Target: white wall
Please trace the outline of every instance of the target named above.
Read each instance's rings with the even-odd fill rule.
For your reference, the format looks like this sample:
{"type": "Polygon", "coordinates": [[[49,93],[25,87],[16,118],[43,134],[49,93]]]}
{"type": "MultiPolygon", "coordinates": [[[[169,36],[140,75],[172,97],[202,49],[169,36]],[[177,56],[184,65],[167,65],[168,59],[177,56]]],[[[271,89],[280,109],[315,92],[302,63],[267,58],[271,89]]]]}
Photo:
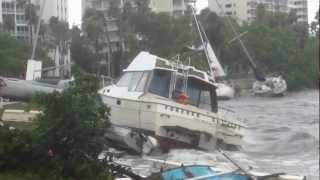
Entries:
{"type": "MultiPolygon", "coordinates": [[[[46,23],[49,23],[50,18],[54,16],[59,18],[59,20],[68,22],[69,11],[68,13],[68,0],[46,0],[46,2],[44,12],[42,18],[46,23]]],[[[37,4],[41,6],[44,2],[44,0],[33,0],[33,3],[37,4]]]]}

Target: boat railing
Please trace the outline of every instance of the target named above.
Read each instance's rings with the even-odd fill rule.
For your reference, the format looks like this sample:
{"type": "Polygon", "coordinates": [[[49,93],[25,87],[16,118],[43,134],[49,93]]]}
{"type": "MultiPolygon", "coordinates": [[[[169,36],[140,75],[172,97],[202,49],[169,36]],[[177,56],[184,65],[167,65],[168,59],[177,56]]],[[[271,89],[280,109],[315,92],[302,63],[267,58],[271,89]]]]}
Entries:
{"type": "Polygon", "coordinates": [[[238,121],[245,123],[247,121],[244,119],[240,118],[236,116],[236,112],[230,109],[223,107],[219,107],[219,110],[218,108],[219,114],[223,117],[227,117],[225,118],[229,117],[233,117],[232,118],[237,120],[238,121]]]}
{"type": "Polygon", "coordinates": [[[100,83],[100,87],[102,87],[102,88],[106,86],[115,84],[115,79],[109,76],[107,76],[101,75],[100,78],[101,76],[100,83]]]}

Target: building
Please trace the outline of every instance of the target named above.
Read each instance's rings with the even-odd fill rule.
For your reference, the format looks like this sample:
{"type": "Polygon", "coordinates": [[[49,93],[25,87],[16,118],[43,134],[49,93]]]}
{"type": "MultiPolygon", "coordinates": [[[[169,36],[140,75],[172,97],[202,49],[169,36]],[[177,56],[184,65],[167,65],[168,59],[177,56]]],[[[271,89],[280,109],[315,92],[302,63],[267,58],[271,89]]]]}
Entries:
{"type": "MultiPolygon", "coordinates": [[[[20,40],[23,40],[27,42],[33,42],[31,38],[35,37],[36,29],[36,24],[30,25],[26,16],[26,4],[20,3],[22,1],[14,0],[0,0],[0,23],[5,24],[10,24],[10,34],[20,40]]],[[[43,2],[45,2],[45,7],[43,13],[41,17],[44,23],[48,24],[51,17],[58,17],[59,20],[67,22],[68,20],[68,0],[29,0],[34,5],[37,15],[40,16],[40,12],[41,8],[43,2]]],[[[60,66],[61,65],[70,63],[70,50],[68,50],[67,54],[62,55],[60,51],[61,51],[59,47],[49,48],[48,50],[49,52],[49,57],[54,61],[56,66],[60,66]]],[[[59,70],[55,70],[57,71],[52,75],[59,76],[60,74],[59,70]]]]}
{"type": "MultiPolygon", "coordinates": [[[[117,19],[111,18],[106,15],[107,27],[108,29],[104,30],[109,33],[107,33],[111,44],[111,48],[113,51],[117,51],[120,47],[121,46],[125,49],[123,40],[120,39],[119,34],[119,29],[117,25],[117,19]]],[[[92,8],[98,11],[107,12],[110,6],[109,0],[82,0],[82,16],[84,16],[87,9],[92,8]]],[[[119,2],[118,6],[121,7],[123,4],[125,0],[121,0],[117,1],[119,2]]],[[[110,51],[107,49],[103,50],[106,51],[110,51]]]]}
{"type": "MultiPolygon", "coordinates": [[[[187,9],[187,7],[188,3],[195,2],[195,0],[150,0],[149,5],[150,9],[154,12],[158,13],[162,12],[166,12],[176,16],[183,14],[187,9]]],[[[94,8],[98,10],[107,10],[109,6],[108,0],[82,0],[82,14],[83,16],[87,8],[94,8]]],[[[131,0],[119,0],[119,6],[121,6],[126,2],[130,1],[134,2],[131,0]]]]}
{"type": "MultiPolygon", "coordinates": [[[[149,8],[156,13],[165,12],[169,13],[175,16],[178,16],[184,13],[187,9],[187,2],[193,2],[193,0],[150,0],[149,8]]],[[[120,47],[121,45],[123,49],[127,49],[124,46],[125,42],[121,42],[121,40],[118,35],[119,28],[117,26],[117,20],[113,18],[108,18],[107,16],[107,25],[108,29],[107,31],[112,45],[111,45],[113,50],[115,50],[120,47]]],[[[96,10],[106,12],[109,8],[110,4],[110,0],[82,0],[82,16],[84,16],[87,9],[92,8],[96,10]]],[[[125,2],[135,2],[131,0],[119,0],[118,2],[118,6],[121,7],[123,6],[125,2]]]]}
{"type": "Polygon", "coordinates": [[[308,7],[307,0],[288,0],[289,2],[289,6],[288,4],[289,9],[294,10],[296,13],[298,22],[308,22],[308,7]]]}
{"type": "Polygon", "coordinates": [[[298,17],[298,22],[308,22],[307,11],[307,0],[208,0],[209,9],[214,12],[215,12],[220,16],[224,16],[228,15],[232,16],[237,20],[239,24],[243,24],[245,22],[251,23],[256,17],[256,10],[259,4],[263,4],[267,11],[274,12],[281,12],[288,13],[291,11],[295,11],[298,17]]]}
{"type": "Polygon", "coordinates": [[[24,6],[20,4],[17,4],[15,0],[0,0],[1,7],[0,8],[0,23],[1,23],[5,26],[9,26],[11,35],[16,37],[18,39],[29,40],[29,36],[30,36],[28,23],[26,19],[24,6]]]}
{"type": "MultiPolygon", "coordinates": [[[[68,0],[46,0],[46,3],[44,11],[42,18],[45,22],[49,22],[50,18],[53,17],[58,17],[59,20],[62,21],[68,22],[69,13],[68,10],[68,0]]],[[[38,1],[35,3],[40,5],[40,3],[42,1],[43,3],[43,0],[34,0],[34,1],[38,1]]]]}
{"type": "MultiPolygon", "coordinates": [[[[12,21],[14,26],[12,29],[12,35],[18,39],[22,39],[29,40],[30,36],[28,21],[26,18],[25,9],[25,5],[16,0],[0,0],[1,7],[0,8],[0,23],[5,23],[5,21],[12,21]]],[[[50,17],[58,17],[62,21],[68,21],[68,0],[46,0],[46,3],[43,15],[42,14],[42,19],[45,23],[49,23],[50,17]]],[[[35,5],[38,16],[40,15],[40,8],[44,0],[31,0],[31,3],[35,5]]]]}
{"type": "Polygon", "coordinates": [[[187,9],[189,3],[193,3],[196,1],[194,0],[150,0],[150,2],[149,6],[153,12],[159,13],[161,12],[165,12],[169,13],[175,17],[180,16],[178,15],[183,15],[187,9]]]}

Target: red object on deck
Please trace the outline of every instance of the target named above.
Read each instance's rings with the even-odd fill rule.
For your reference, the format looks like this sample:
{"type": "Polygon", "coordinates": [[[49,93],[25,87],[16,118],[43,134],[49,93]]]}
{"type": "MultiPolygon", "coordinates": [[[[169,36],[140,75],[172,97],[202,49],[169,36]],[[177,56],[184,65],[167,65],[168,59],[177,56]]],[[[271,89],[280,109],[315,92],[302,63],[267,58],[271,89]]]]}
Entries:
{"type": "Polygon", "coordinates": [[[178,98],[178,102],[185,105],[188,104],[188,95],[187,97],[186,93],[183,92],[179,94],[178,98]]]}
{"type": "Polygon", "coordinates": [[[53,157],[54,155],[54,151],[51,149],[48,150],[48,155],[49,157],[53,157]]]}

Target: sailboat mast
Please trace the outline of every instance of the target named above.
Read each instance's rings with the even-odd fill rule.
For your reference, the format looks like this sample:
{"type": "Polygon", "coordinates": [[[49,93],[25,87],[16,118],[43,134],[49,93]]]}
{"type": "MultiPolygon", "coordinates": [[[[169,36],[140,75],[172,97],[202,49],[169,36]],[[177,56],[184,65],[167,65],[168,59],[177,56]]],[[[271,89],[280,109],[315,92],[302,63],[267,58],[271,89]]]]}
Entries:
{"type": "MultiPolygon", "coordinates": [[[[248,58],[250,63],[254,70],[255,69],[256,71],[257,67],[255,63],[254,63],[253,59],[248,50],[245,46],[239,35],[239,34],[236,30],[231,21],[229,16],[226,17],[227,21],[236,37],[236,40],[237,38],[243,50],[248,58]]],[[[220,3],[218,1],[220,0],[216,0],[216,2],[223,14],[224,14],[224,11],[220,3]]]]}
{"type": "Polygon", "coordinates": [[[204,41],[202,33],[200,27],[198,20],[196,16],[196,13],[194,8],[192,7],[191,7],[193,11],[193,15],[197,28],[202,44],[202,46],[203,46],[206,57],[208,64],[210,68],[209,67],[212,78],[213,76],[214,78],[214,74],[212,68],[210,66],[211,62],[210,64],[209,54],[206,47],[204,47],[206,45],[204,41]]]}

